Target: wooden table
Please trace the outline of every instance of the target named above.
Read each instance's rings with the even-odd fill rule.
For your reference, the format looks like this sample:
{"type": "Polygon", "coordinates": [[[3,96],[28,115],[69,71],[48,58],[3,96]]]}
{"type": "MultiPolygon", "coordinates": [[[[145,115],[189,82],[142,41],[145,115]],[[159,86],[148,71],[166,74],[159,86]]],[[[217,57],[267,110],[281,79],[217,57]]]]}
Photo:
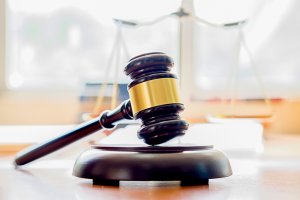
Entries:
{"type": "Polygon", "coordinates": [[[181,187],[175,182],[164,183],[130,182],[122,182],[120,187],[98,186],[93,186],[90,180],[80,179],[72,176],[72,167],[75,161],[64,159],[54,160],[53,157],[41,160],[25,167],[16,170],[11,163],[13,157],[7,156],[0,156],[0,200],[23,200],[27,199],[34,200],[54,200],[58,199],[67,200],[72,199],[76,200],[109,199],[197,199],[287,199],[300,199],[300,136],[285,137],[281,135],[277,137],[267,138],[265,146],[266,150],[262,155],[250,155],[245,153],[233,154],[229,154],[230,159],[234,173],[231,177],[211,180],[209,185],[181,187]]]}

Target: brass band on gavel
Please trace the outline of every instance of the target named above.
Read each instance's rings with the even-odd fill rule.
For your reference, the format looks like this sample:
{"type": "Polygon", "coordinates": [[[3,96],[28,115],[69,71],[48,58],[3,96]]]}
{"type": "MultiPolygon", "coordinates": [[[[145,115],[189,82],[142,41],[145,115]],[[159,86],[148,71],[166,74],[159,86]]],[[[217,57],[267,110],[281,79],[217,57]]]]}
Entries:
{"type": "Polygon", "coordinates": [[[129,89],[129,95],[130,97],[133,114],[134,115],[140,111],[153,107],[161,105],[176,103],[180,103],[179,93],[178,92],[179,90],[177,84],[177,80],[174,78],[159,78],[161,79],[156,79],[143,82],[138,84],[134,86],[129,89]]]}

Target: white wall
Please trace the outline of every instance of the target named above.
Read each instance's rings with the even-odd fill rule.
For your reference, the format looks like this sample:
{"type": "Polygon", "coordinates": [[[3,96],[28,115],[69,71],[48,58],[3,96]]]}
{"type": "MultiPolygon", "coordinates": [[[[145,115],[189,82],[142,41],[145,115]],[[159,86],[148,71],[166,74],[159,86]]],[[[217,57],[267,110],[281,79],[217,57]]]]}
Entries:
{"type": "Polygon", "coordinates": [[[5,57],[5,29],[4,31],[5,25],[5,0],[0,0],[0,93],[3,88],[4,90],[4,75],[5,57]]]}

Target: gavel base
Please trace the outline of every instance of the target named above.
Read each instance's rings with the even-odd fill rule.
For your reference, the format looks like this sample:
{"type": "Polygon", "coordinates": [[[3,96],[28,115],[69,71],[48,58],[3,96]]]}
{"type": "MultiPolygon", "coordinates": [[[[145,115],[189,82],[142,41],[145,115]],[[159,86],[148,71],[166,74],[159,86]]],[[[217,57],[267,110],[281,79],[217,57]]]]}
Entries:
{"type": "Polygon", "coordinates": [[[81,154],[77,159],[73,169],[73,175],[81,178],[92,179],[94,185],[119,185],[119,181],[180,181],[181,185],[199,185],[208,184],[209,179],[220,178],[230,176],[232,172],[230,164],[227,158],[222,152],[212,148],[212,146],[194,146],[189,145],[185,146],[179,146],[163,147],[151,146],[147,147],[119,146],[94,146],[81,154]]]}

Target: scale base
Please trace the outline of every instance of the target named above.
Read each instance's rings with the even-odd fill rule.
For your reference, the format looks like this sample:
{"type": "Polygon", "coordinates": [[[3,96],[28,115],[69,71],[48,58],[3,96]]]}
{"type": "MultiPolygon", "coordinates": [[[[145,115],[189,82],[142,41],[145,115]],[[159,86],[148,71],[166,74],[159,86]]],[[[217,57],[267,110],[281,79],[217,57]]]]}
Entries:
{"type": "Polygon", "coordinates": [[[222,152],[215,149],[211,146],[190,146],[192,145],[183,146],[111,146],[96,145],[84,152],[77,158],[73,171],[73,175],[81,178],[92,179],[94,185],[119,185],[119,181],[180,181],[182,185],[199,185],[208,184],[209,179],[220,178],[230,176],[232,172],[230,164],[227,158],[222,152]]]}

